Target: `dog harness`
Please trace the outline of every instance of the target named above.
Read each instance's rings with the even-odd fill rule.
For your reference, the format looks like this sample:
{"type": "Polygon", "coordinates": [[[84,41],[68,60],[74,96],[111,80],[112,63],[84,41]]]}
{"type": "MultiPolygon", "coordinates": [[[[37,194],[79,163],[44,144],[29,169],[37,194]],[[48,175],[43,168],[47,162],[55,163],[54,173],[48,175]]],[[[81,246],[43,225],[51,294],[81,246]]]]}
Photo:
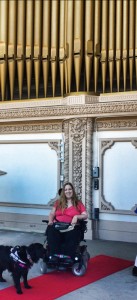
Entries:
{"type": "MultiPolygon", "coordinates": [[[[27,269],[29,268],[26,262],[22,261],[19,256],[18,252],[20,248],[20,246],[16,246],[13,248],[11,248],[11,251],[10,256],[14,262],[20,266],[22,268],[27,268],[27,269]]],[[[27,258],[29,261],[32,267],[33,263],[33,262],[30,256],[27,252],[26,250],[27,258]]]]}

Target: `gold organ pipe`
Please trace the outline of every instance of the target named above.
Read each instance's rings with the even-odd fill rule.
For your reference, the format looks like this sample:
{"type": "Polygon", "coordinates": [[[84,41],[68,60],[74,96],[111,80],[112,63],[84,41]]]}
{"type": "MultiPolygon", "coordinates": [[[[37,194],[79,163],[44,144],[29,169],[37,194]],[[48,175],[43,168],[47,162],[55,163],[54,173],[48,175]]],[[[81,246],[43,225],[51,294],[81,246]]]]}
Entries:
{"type": "Polygon", "coordinates": [[[123,64],[123,75],[124,87],[124,91],[126,91],[126,83],[127,71],[127,67],[128,51],[128,2],[129,4],[128,0],[124,0],[123,3],[123,43],[122,48],[123,48],[122,52],[123,64]]]}
{"type": "MultiPolygon", "coordinates": [[[[3,58],[1,59],[7,58],[7,49],[8,31],[8,1],[6,0],[1,0],[0,3],[0,13],[1,11],[0,20],[0,59],[3,58]]],[[[5,98],[6,80],[7,70],[7,63],[5,59],[0,65],[0,70],[1,88],[1,92],[2,102],[5,98]]]]}
{"type": "Polygon", "coordinates": [[[25,25],[24,27],[25,19],[25,0],[24,0],[16,2],[18,3],[17,8],[17,60],[18,78],[19,90],[19,94],[20,100],[22,97],[22,90],[23,84],[24,66],[24,59],[25,35],[25,25]]]}
{"type": "Polygon", "coordinates": [[[67,22],[66,29],[66,45],[67,53],[66,68],[66,72],[64,73],[67,73],[66,79],[68,84],[67,85],[67,89],[69,93],[71,92],[71,88],[72,74],[73,58],[72,60],[73,54],[73,31],[74,17],[73,13],[74,9],[74,2],[72,1],[67,1],[66,6],[66,18],[67,22]]]}
{"type": "Polygon", "coordinates": [[[114,58],[115,42],[115,0],[111,0],[110,2],[109,0],[109,32],[108,51],[109,68],[110,87],[110,91],[112,92],[113,86],[113,81],[114,65],[114,58]]]}
{"type": "Polygon", "coordinates": [[[95,3],[95,11],[94,16],[95,14],[94,31],[94,55],[95,53],[94,62],[94,86],[95,94],[97,91],[98,74],[99,69],[99,65],[100,51],[100,27],[101,19],[100,21],[101,11],[101,2],[100,0],[96,0],[95,3]]]}
{"type": "Polygon", "coordinates": [[[14,59],[16,56],[16,32],[17,26],[16,28],[17,7],[16,3],[17,4],[16,0],[11,0],[13,1],[9,1],[9,15],[8,32],[8,59],[9,57],[8,64],[9,73],[10,91],[11,99],[13,99],[14,91],[15,72],[15,59],[14,59]]]}
{"type": "Polygon", "coordinates": [[[57,66],[58,48],[58,17],[59,5],[59,1],[57,0],[52,0],[52,4],[51,19],[51,66],[52,78],[52,82],[53,96],[53,98],[55,94],[56,78],[57,70],[57,66]]]}
{"type": "Polygon", "coordinates": [[[42,60],[43,73],[44,85],[44,92],[46,98],[47,92],[48,80],[49,64],[50,46],[50,19],[51,5],[51,1],[49,0],[45,1],[43,1],[43,31],[42,48],[42,60]]]}
{"type": "Polygon", "coordinates": [[[61,94],[63,97],[64,91],[64,83],[65,67],[65,60],[66,56],[65,49],[65,25],[64,27],[65,21],[65,1],[61,1],[60,4],[60,27],[59,34],[60,32],[59,37],[59,58],[60,74],[61,90],[61,94]]]}
{"type": "Polygon", "coordinates": [[[118,93],[120,89],[120,81],[121,65],[121,59],[122,43],[122,2],[123,1],[119,0],[117,1],[116,2],[116,71],[117,85],[117,89],[118,93]]]}
{"type": "Polygon", "coordinates": [[[7,54],[7,46],[8,30],[8,0],[1,0],[0,3],[0,13],[1,11],[0,20],[0,58],[4,58],[7,54]]]}
{"type": "Polygon", "coordinates": [[[135,23],[134,25],[135,19],[135,2],[134,0],[130,0],[129,3],[129,68],[130,84],[130,90],[132,90],[133,74],[134,57],[134,44],[135,46],[134,42],[135,34],[134,36],[135,32],[134,27],[135,23]]]}
{"type": "Polygon", "coordinates": [[[103,92],[104,93],[105,91],[106,79],[107,63],[107,59],[108,51],[107,47],[108,35],[108,0],[104,0],[102,3],[102,32],[101,49],[101,59],[102,75],[103,92]]]}
{"type": "Polygon", "coordinates": [[[40,0],[35,0],[34,5],[34,61],[35,79],[36,93],[36,97],[37,99],[39,94],[39,90],[40,72],[40,68],[41,60],[40,62],[41,52],[41,44],[42,34],[41,30],[42,26],[42,1],[40,0]]]}
{"type": "Polygon", "coordinates": [[[92,1],[86,1],[85,4],[85,63],[86,81],[87,91],[89,91],[90,82],[91,70],[92,66],[93,52],[94,49],[93,48],[94,28],[94,0],[90,0],[92,1]]]}
{"type": "Polygon", "coordinates": [[[67,48],[68,50],[67,45],[67,1],[65,1],[65,42],[64,40],[65,44],[65,54],[64,65],[65,79],[65,92],[67,95],[68,91],[68,83],[67,68],[67,48]]]}
{"type": "Polygon", "coordinates": [[[76,83],[76,87],[77,93],[79,90],[80,81],[81,69],[83,54],[83,0],[78,0],[80,1],[75,0],[74,3],[74,57],[75,73],[76,83]]]}
{"type": "Polygon", "coordinates": [[[34,9],[34,5],[33,0],[30,0],[26,2],[26,69],[27,83],[28,97],[29,100],[30,96],[31,90],[31,86],[32,68],[32,59],[31,59],[33,56],[33,25],[34,15],[33,13],[34,9]]]}
{"type": "Polygon", "coordinates": [[[135,64],[136,78],[136,88],[137,86],[137,0],[136,0],[135,5],[136,5],[135,10],[135,64]]]}

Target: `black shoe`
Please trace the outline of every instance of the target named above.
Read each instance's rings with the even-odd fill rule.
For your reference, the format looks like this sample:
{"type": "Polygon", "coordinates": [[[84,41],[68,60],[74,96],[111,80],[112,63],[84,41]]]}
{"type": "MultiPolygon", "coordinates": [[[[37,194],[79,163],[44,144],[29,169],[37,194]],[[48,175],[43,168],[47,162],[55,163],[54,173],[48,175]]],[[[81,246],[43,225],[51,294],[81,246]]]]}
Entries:
{"type": "Polygon", "coordinates": [[[132,274],[133,276],[137,276],[137,267],[135,265],[132,270],[132,274]]]}

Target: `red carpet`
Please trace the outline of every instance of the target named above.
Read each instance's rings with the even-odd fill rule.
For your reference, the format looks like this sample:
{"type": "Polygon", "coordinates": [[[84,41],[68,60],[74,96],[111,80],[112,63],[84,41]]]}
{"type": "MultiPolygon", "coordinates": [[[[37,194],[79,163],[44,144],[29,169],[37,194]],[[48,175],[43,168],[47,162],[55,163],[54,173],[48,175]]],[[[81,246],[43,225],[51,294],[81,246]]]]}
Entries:
{"type": "Polygon", "coordinates": [[[133,262],[117,258],[107,256],[103,255],[100,255],[90,259],[88,266],[87,271],[85,275],[81,277],[77,277],[72,274],[71,270],[54,272],[39,276],[33,279],[29,279],[29,283],[33,288],[29,290],[23,288],[23,295],[17,295],[14,287],[10,287],[0,291],[0,299],[5,300],[15,300],[19,299],[24,300],[53,300],[77,289],[103,278],[121,270],[129,267],[133,265],[133,262]]]}

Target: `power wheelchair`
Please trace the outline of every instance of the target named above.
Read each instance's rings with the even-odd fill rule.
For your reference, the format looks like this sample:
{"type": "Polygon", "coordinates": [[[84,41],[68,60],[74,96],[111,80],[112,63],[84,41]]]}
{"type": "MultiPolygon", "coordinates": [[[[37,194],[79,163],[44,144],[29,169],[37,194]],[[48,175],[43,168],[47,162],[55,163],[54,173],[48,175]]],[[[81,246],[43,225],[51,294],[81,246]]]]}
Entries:
{"type": "MultiPolygon", "coordinates": [[[[84,234],[87,230],[87,221],[85,221],[81,220],[78,225],[76,224],[75,226],[80,226],[81,233],[81,237],[80,242],[76,250],[75,255],[72,259],[70,256],[68,256],[63,254],[63,244],[62,247],[62,253],[55,253],[52,257],[49,253],[49,246],[46,239],[44,243],[44,247],[46,250],[46,254],[44,258],[40,263],[40,270],[42,274],[45,274],[52,270],[66,270],[67,268],[71,269],[73,274],[76,276],[81,276],[85,274],[88,264],[88,260],[90,259],[90,255],[87,250],[87,245],[85,244],[81,244],[82,242],[85,243],[87,242],[84,239],[84,234]]],[[[67,229],[71,226],[73,226],[69,223],[55,222],[54,225],[56,229],[61,231],[67,229]]],[[[48,223],[48,221],[46,220],[42,220],[42,222],[48,223]]],[[[45,235],[46,236],[47,234],[47,230],[46,228],[45,235]]]]}

